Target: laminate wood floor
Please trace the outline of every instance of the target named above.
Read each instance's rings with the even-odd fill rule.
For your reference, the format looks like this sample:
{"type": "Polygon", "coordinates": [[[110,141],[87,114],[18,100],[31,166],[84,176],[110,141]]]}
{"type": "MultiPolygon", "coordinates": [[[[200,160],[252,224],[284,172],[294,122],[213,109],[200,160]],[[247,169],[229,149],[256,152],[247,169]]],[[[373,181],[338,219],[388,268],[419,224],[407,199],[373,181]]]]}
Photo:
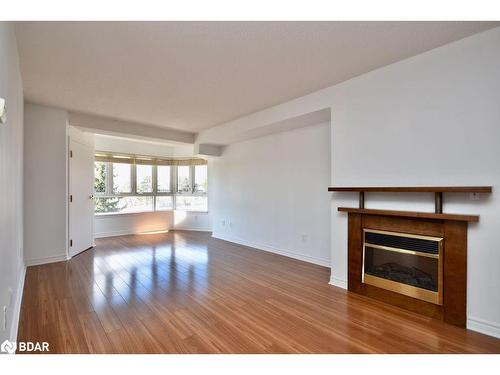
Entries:
{"type": "Polygon", "coordinates": [[[211,238],[209,233],[180,231],[166,233],[124,236],[96,240],[97,246],[65,262],[29,267],[26,276],[18,338],[22,341],[48,341],[52,353],[465,353],[500,353],[500,340],[462,329],[363,297],[329,285],[330,269],[211,238]]]}

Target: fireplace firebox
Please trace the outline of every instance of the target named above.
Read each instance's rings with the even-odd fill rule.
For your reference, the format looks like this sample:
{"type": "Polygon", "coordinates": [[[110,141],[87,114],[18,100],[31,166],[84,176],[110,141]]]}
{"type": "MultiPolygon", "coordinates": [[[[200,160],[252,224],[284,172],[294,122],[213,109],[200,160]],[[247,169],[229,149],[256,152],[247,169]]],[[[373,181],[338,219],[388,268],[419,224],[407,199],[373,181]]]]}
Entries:
{"type": "Polygon", "coordinates": [[[364,229],[362,282],[368,284],[436,304],[442,305],[442,248],[443,238],[369,229],[364,229]]]}

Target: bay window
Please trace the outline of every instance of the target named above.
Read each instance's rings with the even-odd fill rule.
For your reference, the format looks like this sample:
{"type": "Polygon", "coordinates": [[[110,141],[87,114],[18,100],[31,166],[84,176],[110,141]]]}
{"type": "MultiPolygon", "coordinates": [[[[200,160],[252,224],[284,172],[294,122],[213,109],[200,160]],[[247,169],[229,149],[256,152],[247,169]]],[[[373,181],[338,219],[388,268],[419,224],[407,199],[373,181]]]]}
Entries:
{"type": "Polygon", "coordinates": [[[146,193],[153,193],[153,165],[136,165],[136,187],[137,193],[141,194],[146,193]]]}
{"type": "Polygon", "coordinates": [[[207,191],[208,180],[207,177],[207,166],[205,165],[198,165],[194,166],[194,191],[200,193],[206,193],[207,191]]]}
{"type": "Polygon", "coordinates": [[[177,169],[177,192],[180,193],[187,193],[191,192],[191,186],[190,169],[192,169],[188,166],[178,166],[177,169]]]}
{"type": "Polygon", "coordinates": [[[200,211],[205,213],[208,209],[207,188],[207,165],[204,159],[181,159],[172,160],[120,155],[120,156],[97,153],[95,157],[95,214],[148,212],[171,210],[200,211]]]}
{"type": "Polygon", "coordinates": [[[127,163],[111,163],[112,169],[112,190],[114,194],[127,193],[132,193],[132,165],[127,163]]]}
{"type": "Polygon", "coordinates": [[[171,188],[171,168],[170,166],[158,165],[157,168],[157,192],[162,193],[169,193],[172,191],[171,188]]]}
{"type": "Polygon", "coordinates": [[[96,194],[98,194],[102,193],[102,194],[106,193],[106,186],[105,182],[107,171],[107,163],[103,162],[100,162],[96,161],[95,164],[95,168],[94,172],[95,180],[94,189],[96,194]]]}
{"type": "Polygon", "coordinates": [[[174,205],[173,204],[173,197],[171,196],[157,196],[155,197],[156,201],[156,209],[157,211],[168,210],[173,210],[174,205]]]}

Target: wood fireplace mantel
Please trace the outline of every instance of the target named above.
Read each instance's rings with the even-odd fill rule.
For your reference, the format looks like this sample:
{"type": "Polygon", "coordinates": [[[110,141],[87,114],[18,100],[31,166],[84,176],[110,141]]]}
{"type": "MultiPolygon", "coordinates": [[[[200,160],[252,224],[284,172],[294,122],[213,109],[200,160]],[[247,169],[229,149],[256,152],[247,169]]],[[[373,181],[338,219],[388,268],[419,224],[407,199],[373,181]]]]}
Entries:
{"type": "Polygon", "coordinates": [[[405,187],[329,187],[327,191],[334,192],[384,192],[407,193],[417,193],[421,192],[434,193],[492,193],[492,186],[407,186],[405,187]]]}
{"type": "Polygon", "coordinates": [[[466,321],[467,252],[467,230],[468,222],[476,222],[480,219],[478,215],[471,215],[443,213],[443,193],[492,193],[492,186],[442,186],[438,187],[328,187],[330,192],[359,192],[359,208],[339,207],[338,211],[348,213],[348,289],[353,292],[386,302],[430,317],[436,318],[461,327],[465,327],[466,321]],[[364,258],[364,234],[366,230],[397,232],[412,235],[431,236],[441,238],[443,242],[442,257],[442,265],[439,266],[442,271],[443,298],[441,303],[436,303],[416,298],[387,289],[380,285],[371,284],[363,282],[364,258]],[[422,192],[435,194],[435,212],[400,211],[364,208],[365,192],[404,193],[417,193],[422,192]]]}
{"type": "MultiPolygon", "coordinates": [[[[329,187],[328,192],[359,192],[359,209],[365,209],[365,192],[403,193],[434,193],[435,197],[435,214],[443,214],[443,193],[492,193],[492,186],[417,186],[395,187],[329,187]]],[[[458,218],[449,220],[474,221],[478,221],[478,216],[462,215],[453,215],[458,218]]],[[[417,215],[427,215],[427,213],[419,212],[412,212],[413,217],[427,217],[425,216],[414,216],[417,215]]],[[[347,211],[347,208],[343,208],[341,211],[347,211]]],[[[440,217],[440,219],[446,219],[446,217],[440,217]]],[[[392,211],[385,211],[390,213],[392,211]]],[[[370,212],[363,212],[368,214],[370,212]]]]}
{"type": "Polygon", "coordinates": [[[427,212],[405,211],[384,210],[376,209],[365,209],[346,207],[338,207],[338,212],[358,213],[362,214],[373,215],[394,216],[399,217],[420,218],[442,220],[450,220],[459,221],[476,222],[480,220],[478,215],[446,214],[439,214],[427,212]]]}

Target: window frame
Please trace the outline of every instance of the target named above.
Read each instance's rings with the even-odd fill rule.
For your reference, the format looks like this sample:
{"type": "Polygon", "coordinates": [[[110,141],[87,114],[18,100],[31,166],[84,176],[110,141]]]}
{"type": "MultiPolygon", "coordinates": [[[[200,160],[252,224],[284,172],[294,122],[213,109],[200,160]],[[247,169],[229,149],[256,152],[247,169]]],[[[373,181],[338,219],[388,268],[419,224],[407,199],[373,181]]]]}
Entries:
{"type": "MultiPolygon", "coordinates": [[[[184,165],[170,165],[156,164],[153,159],[151,164],[144,163],[138,164],[134,162],[130,163],[131,173],[131,179],[132,191],[129,193],[113,193],[113,166],[114,162],[110,161],[94,161],[96,162],[105,163],[105,192],[94,192],[96,198],[104,198],[127,197],[135,196],[139,197],[144,196],[153,196],[153,210],[143,211],[144,213],[151,212],[163,212],[179,210],[180,211],[208,214],[208,164],[204,164],[207,168],[207,192],[199,192],[195,191],[195,165],[188,165],[189,169],[189,183],[190,187],[189,192],[178,192],[177,179],[177,175],[178,167],[184,165]],[[137,192],[137,165],[145,165],[152,165],[152,181],[153,187],[152,192],[145,192],[143,193],[137,192]],[[207,210],[193,210],[177,209],[176,196],[194,196],[205,197],[207,200],[207,210]],[[158,166],[168,166],[170,169],[170,192],[158,192],[158,166]],[[172,209],[157,209],[156,200],[157,196],[172,196],[172,209]]],[[[110,212],[94,213],[95,216],[136,214],[141,212],[141,211],[130,213],[110,212]]]]}
{"type": "Polygon", "coordinates": [[[195,191],[195,169],[196,165],[189,165],[189,180],[190,188],[189,192],[177,192],[177,168],[175,168],[175,175],[176,173],[175,180],[176,185],[175,188],[176,194],[174,194],[174,210],[189,212],[202,213],[208,213],[209,209],[208,199],[208,164],[206,165],[207,169],[207,192],[199,192],[195,191]],[[177,196],[186,197],[207,197],[207,211],[199,210],[179,210],[177,207],[177,196]]]}
{"type": "Polygon", "coordinates": [[[196,186],[195,188],[196,182],[196,169],[197,165],[193,165],[191,166],[192,170],[192,177],[191,175],[192,183],[192,191],[194,195],[205,196],[208,194],[208,164],[206,165],[199,165],[201,166],[205,166],[207,169],[206,175],[207,177],[206,190],[207,191],[203,192],[196,191],[196,186]]]}
{"type": "Polygon", "coordinates": [[[109,171],[109,182],[110,180],[109,189],[109,193],[113,196],[129,196],[134,195],[135,187],[136,189],[135,176],[135,168],[132,167],[133,164],[127,163],[117,163],[105,162],[108,164],[107,171],[109,171]],[[113,164],[129,164],[130,168],[131,190],[131,192],[126,192],[114,193],[113,189],[114,185],[114,184],[113,164]]]}
{"type": "Polygon", "coordinates": [[[153,191],[156,192],[156,195],[174,195],[173,182],[173,177],[174,171],[173,166],[169,165],[170,166],[164,165],[156,165],[155,164],[153,173],[154,177],[153,176],[154,182],[154,187],[153,191]],[[170,182],[170,190],[166,192],[159,192],[158,189],[158,167],[161,167],[168,167],[170,170],[169,174],[170,182]]]}
{"type": "Polygon", "coordinates": [[[155,195],[157,188],[155,181],[156,181],[155,176],[156,169],[157,165],[141,164],[140,165],[152,166],[152,191],[150,192],[138,192],[137,189],[137,168],[138,164],[132,164],[132,168],[134,172],[135,176],[133,183],[133,192],[135,192],[135,195],[142,196],[144,196],[155,195]]]}
{"type": "Polygon", "coordinates": [[[175,166],[175,195],[190,195],[193,191],[193,176],[192,167],[194,166],[187,166],[188,168],[188,172],[189,178],[188,176],[189,184],[189,190],[188,192],[180,191],[177,189],[179,188],[178,183],[178,167],[186,167],[184,166],[175,166]]]}

